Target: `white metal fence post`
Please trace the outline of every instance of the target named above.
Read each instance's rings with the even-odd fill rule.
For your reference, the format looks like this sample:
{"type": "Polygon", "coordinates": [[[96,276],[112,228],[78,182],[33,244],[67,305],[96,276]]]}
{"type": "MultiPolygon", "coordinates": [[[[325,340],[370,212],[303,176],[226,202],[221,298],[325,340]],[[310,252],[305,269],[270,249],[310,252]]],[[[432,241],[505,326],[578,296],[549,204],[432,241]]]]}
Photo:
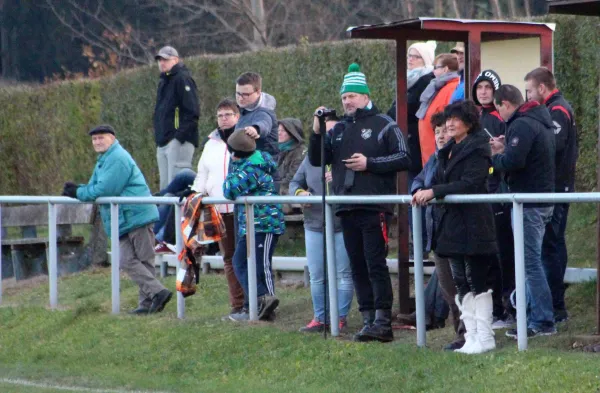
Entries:
{"type": "MultiPolygon", "coordinates": [[[[175,203],[174,208],[175,214],[174,214],[176,234],[176,250],[178,256],[183,248],[183,242],[181,224],[182,213],[182,209],[180,205],[176,204],[175,203]]],[[[185,299],[181,292],[177,291],[177,316],[180,320],[185,318],[185,299]]],[[[175,268],[179,269],[179,265],[175,268]]]]}
{"type": "Polygon", "coordinates": [[[49,287],[49,300],[51,309],[56,309],[58,305],[58,295],[57,282],[58,278],[57,259],[57,218],[56,205],[52,203],[48,203],[48,226],[49,238],[48,240],[49,244],[48,265],[49,287]]]}
{"type": "Polygon", "coordinates": [[[120,262],[119,228],[119,205],[116,203],[110,203],[111,221],[111,284],[112,306],[112,314],[119,314],[120,310],[120,278],[119,274],[120,262]]]}
{"type": "MultiPolygon", "coordinates": [[[[257,288],[256,261],[256,248],[255,239],[254,216],[254,204],[245,204],[246,214],[246,230],[247,250],[248,274],[249,320],[254,321],[258,320],[257,288]]],[[[266,249],[264,252],[268,252],[266,249]]]]}
{"type": "Polygon", "coordinates": [[[2,206],[0,203],[0,306],[2,303],[2,278],[3,280],[2,273],[3,269],[2,264],[2,252],[1,248],[2,234],[2,206]]]}
{"type": "Polygon", "coordinates": [[[526,350],[528,345],[527,332],[527,314],[526,309],[527,305],[526,294],[526,280],[525,271],[524,248],[524,219],[523,204],[518,202],[513,202],[513,229],[514,239],[515,261],[515,278],[516,294],[517,324],[518,350],[522,351],[526,350]]]}
{"type": "Polygon", "coordinates": [[[415,206],[410,210],[412,211],[413,235],[414,272],[416,313],[417,329],[417,345],[423,348],[426,344],[426,331],[425,312],[424,289],[423,251],[422,230],[422,210],[420,206],[415,206]]]}
{"type": "Polygon", "coordinates": [[[338,298],[337,267],[335,247],[335,239],[334,216],[333,210],[331,204],[325,203],[326,215],[326,239],[327,261],[327,268],[328,288],[330,315],[330,323],[331,335],[335,337],[339,336],[339,317],[338,298]]]}

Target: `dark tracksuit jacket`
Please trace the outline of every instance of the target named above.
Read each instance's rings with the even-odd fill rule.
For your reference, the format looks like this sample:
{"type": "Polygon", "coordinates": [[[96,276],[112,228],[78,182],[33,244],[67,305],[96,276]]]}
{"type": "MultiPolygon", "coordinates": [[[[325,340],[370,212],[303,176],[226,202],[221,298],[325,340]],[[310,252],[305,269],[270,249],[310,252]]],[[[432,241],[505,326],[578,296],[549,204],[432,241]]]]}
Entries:
{"type": "MultiPolygon", "coordinates": [[[[385,195],[396,194],[396,173],[403,170],[407,170],[411,162],[403,135],[396,123],[388,116],[380,113],[374,105],[371,109],[358,109],[354,117],[346,116],[330,130],[326,137],[325,144],[325,165],[332,165],[333,187],[335,195],[385,195]],[[347,168],[342,160],[350,158],[355,153],[361,153],[367,157],[367,170],[360,172],[355,172],[347,168]]],[[[379,212],[392,213],[391,207],[387,205],[344,204],[336,206],[336,213],[355,210],[369,210],[379,212]]],[[[321,167],[320,145],[322,135],[313,133],[310,138],[309,149],[309,160],[312,165],[321,167]]]]}
{"type": "MultiPolygon", "coordinates": [[[[505,148],[504,152],[493,157],[494,171],[504,171],[510,192],[531,193],[554,192],[555,186],[555,144],[552,119],[546,107],[536,102],[527,102],[518,108],[507,122],[507,129],[505,139],[505,148]]],[[[547,204],[529,204],[528,207],[541,206],[547,206],[547,204]]]]}
{"type": "Polygon", "coordinates": [[[554,90],[544,103],[548,109],[552,120],[556,146],[555,157],[556,172],[555,173],[555,192],[574,192],[576,162],[578,158],[577,131],[573,110],[569,103],[565,100],[562,94],[559,90],[554,90]]]}
{"type": "MultiPolygon", "coordinates": [[[[506,133],[506,124],[493,105],[481,105],[480,120],[482,129],[487,136],[489,134],[493,137],[497,137],[506,133]]],[[[493,193],[507,191],[506,189],[502,190],[502,176],[501,172],[493,171],[488,180],[488,192],[493,193]]]]}
{"type": "Polygon", "coordinates": [[[161,74],[157,92],[157,98],[153,117],[155,141],[158,147],[163,147],[175,138],[182,143],[188,142],[198,147],[199,138],[198,129],[198,121],[200,110],[196,84],[185,65],[178,63],[169,72],[161,74]]]}

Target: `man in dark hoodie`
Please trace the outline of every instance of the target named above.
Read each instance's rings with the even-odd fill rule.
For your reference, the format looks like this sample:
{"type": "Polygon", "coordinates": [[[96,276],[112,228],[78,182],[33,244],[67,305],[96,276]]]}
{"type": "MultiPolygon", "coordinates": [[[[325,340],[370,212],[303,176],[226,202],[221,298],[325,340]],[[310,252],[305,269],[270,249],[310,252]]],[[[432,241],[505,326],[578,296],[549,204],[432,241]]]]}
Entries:
{"type": "MultiPolygon", "coordinates": [[[[493,138],[490,142],[492,149],[494,171],[501,171],[505,173],[509,192],[526,193],[554,192],[555,154],[555,145],[552,119],[546,107],[536,102],[525,103],[522,94],[514,85],[503,85],[495,92],[494,103],[500,115],[507,123],[506,137],[493,138]]],[[[541,262],[542,243],[546,225],[552,217],[553,205],[542,203],[525,204],[523,211],[524,220],[525,266],[528,311],[528,337],[551,335],[556,333],[552,304],[552,297],[541,262]]],[[[517,338],[516,328],[506,331],[507,336],[517,338]]]]}
{"type": "Polygon", "coordinates": [[[196,84],[187,68],[181,61],[178,52],[172,47],[166,46],[161,48],[155,57],[158,63],[161,74],[157,92],[157,97],[153,120],[154,126],[155,141],[157,145],[157,157],[160,181],[160,189],[166,188],[180,170],[191,167],[194,150],[198,146],[199,136],[198,131],[199,105],[196,84]]]}
{"type": "MultiPolygon", "coordinates": [[[[498,260],[491,263],[488,273],[488,282],[493,290],[493,313],[494,321],[492,325],[493,329],[512,328],[515,322],[512,307],[508,307],[510,294],[514,289],[514,253],[513,234],[511,224],[511,204],[496,203],[491,205],[493,206],[497,240],[499,248],[498,260]],[[503,304],[507,305],[506,310],[503,304]]],[[[506,131],[506,125],[493,104],[494,93],[501,85],[500,76],[493,70],[489,69],[481,72],[473,85],[472,92],[473,100],[480,110],[480,120],[482,129],[490,138],[504,136],[506,131]]],[[[499,170],[490,174],[488,181],[488,193],[501,193],[507,191],[506,185],[502,183],[502,174],[499,170]]]]}
{"type": "MultiPolygon", "coordinates": [[[[556,149],[555,163],[556,167],[555,186],[555,192],[574,192],[575,171],[578,154],[576,124],[572,107],[564,98],[561,92],[557,89],[555,79],[551,71],[543,67],[538,67],[525,76],[527,99],[539,102],[547,106],[553,121],[556,149]]],[[[564,277],[568,261],[565,234],[569,207],[569,203],[559,203],[554,205],[553,216],[551,222],[547,224],[542,249],[542,261],[552,294],[555,322],[561,322],[568,319],[564,296],[565,290],[564,277]]]]}
{"type": "MultiPolygon", "coordinates": [[[[323,136],[325,140],[325,165],[332,164],[333,188],[335,195],[355,196],[396,194],[396,175],[398,171],[407,170],[410,165],[410,159],[403,135],[395,122],[386,115],[380,113],[371,101],[365,75],[361,72],[358,64],[350,64],[340,91],[345,115],[324,137],[318,128],[314,129],[315,133],[311,135],[309,147],[309,160],[312,166],[321,166],[320,150],[323,136]]],[[[344,241],[351,262],[352,274],[360,311],[363,317],[363,329],[353,337],[357,341],[373,341],[388,342],[394,340],[391,325],[391,313],[393,298],[392,286],[386,261],[385,239],[382,230],[382,223],[386,214],[392,214],[392,205],[378,204],[336,204],[336,214],[341,216],[344,241]]]]}

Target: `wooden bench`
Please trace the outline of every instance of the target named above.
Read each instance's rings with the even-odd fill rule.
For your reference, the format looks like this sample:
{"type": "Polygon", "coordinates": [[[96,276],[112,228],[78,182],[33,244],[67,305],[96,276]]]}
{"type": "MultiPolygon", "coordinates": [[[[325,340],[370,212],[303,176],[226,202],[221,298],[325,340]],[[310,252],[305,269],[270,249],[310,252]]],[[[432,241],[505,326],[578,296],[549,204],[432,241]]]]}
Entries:
{"type": "MultiPolygon", "coordinates": [[[[1,210],[2,214],[2,278],[13,277],[20,280],[41,274],[47,274],[48,269],[47,265],[49,248],[49,238],[38,236],[38,226],[48,226],[48,206],[44,204],[39,205],[9,206],[3,206],[1,210]],[[19,228],[21,238],[15,239],[7,238],[8,228],[19,228]]],[[[90,204],[80,204],[76,205],[56,205],[57,221],[58,274],[62,274],[80,271],[93,263],[100,264],[106,262],[107,240],[95,206],[90,204]],[[88,246],[84,247],[84,236],[72,236],[72,225],[89,224],[93,225],[88,246]]]]}

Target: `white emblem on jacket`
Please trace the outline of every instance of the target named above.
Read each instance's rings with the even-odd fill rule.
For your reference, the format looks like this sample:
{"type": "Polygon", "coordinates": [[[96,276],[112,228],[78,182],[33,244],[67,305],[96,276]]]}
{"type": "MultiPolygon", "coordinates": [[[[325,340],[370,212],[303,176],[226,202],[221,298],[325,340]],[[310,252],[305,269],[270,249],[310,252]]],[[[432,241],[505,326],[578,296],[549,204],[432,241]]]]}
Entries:
{"type": "Polygon", "coordinates": [[[363,129],[362,128],[361,133],[362,138],[366,140],[366,139],[370,138],[372,134],[372,130],[370,129],[363,129]]]}

